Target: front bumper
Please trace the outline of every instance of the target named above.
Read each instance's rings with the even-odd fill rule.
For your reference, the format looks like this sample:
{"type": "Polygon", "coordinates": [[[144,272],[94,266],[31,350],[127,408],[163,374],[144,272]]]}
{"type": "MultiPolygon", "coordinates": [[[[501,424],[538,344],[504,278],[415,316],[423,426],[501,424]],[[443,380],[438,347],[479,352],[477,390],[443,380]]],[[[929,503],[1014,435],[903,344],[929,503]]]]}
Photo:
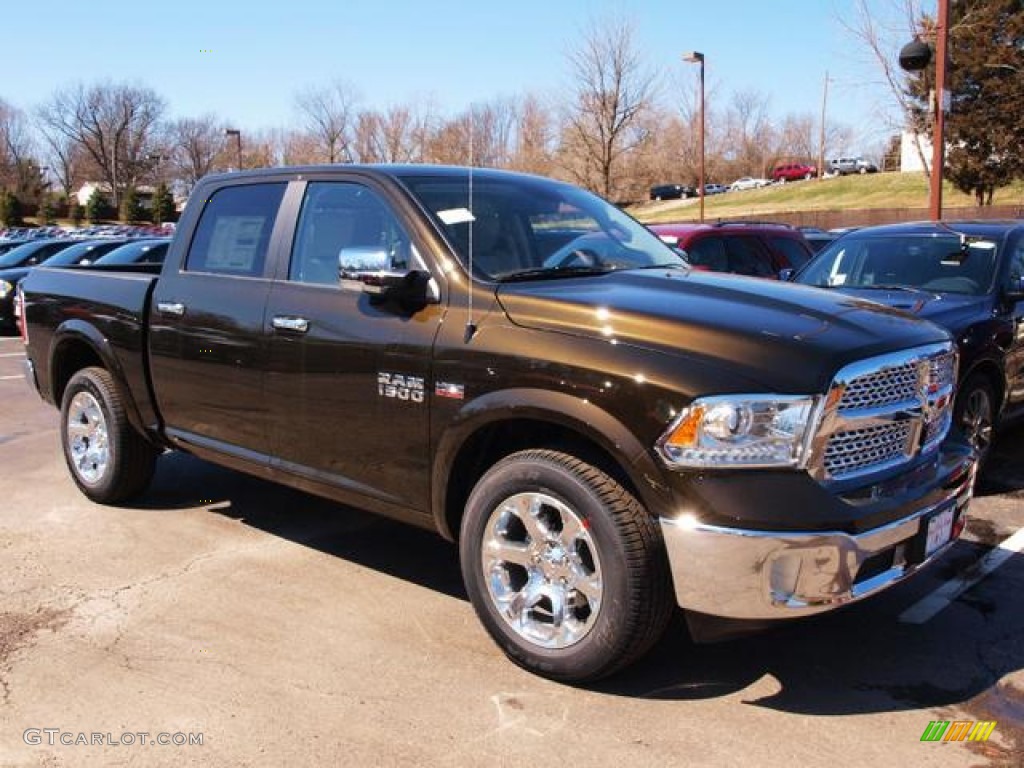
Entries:
{"type": "MultiPolygon", "coordinates": [[[[903,516],[867,530],[766,530],[704,523],[699,515],[685,513],[676,518],[660,518],[660,522],[673,577],[678,604],[685,609],[713,616],[735,619],[768,620],[822,613],[848,602],[866,597],[902,580],[949,548],[961,533],[972,492],[976,467],[973,455],[961,455],[954,460],[937,461],[927,483],[905,491],[910,498],[900,499],[903,516]],[[926,557],[925,539],[929,521],[935,514],[953,508],[951,539],[926,557]]],[[[813,514],[814,510],[790,510],[796,515],[813,514]]],[[[790,498],[773,502],[789,506],[790,498]]]]}

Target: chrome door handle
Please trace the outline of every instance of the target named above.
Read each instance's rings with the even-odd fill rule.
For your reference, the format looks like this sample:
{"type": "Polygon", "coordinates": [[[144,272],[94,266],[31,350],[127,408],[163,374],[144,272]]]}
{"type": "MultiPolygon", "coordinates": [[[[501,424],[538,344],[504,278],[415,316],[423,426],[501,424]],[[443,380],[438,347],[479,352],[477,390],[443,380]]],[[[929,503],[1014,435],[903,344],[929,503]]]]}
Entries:
{"type": "Polygon", "coordinates": [[[164,314],[168,314],[178,316],[183,316],[186,308],[184,304],[180,302],[158,302],[157,307],[158,311],[164,314]]]}
{"type": "Polygon", "coordinates": [[[272,324],[275,329],[304,333],[308,331],[309,323],[307,319],[299,317],[285,316],[275,316],[272,320],[272,324]]]}

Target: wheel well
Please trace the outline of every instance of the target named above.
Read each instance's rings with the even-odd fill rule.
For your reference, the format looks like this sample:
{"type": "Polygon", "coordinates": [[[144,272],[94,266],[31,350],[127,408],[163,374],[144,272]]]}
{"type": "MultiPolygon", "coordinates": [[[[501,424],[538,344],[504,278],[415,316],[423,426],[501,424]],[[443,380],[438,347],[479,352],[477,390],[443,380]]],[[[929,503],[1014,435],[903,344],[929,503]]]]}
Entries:
{"type": "Polygon", "coordinates": [[[995,415],[998,417],[1003,401],[1005,385],[1004,378],[998,366],[990,361],[983,361],[979,363],[968,372],[967,376],[963,377],[962,382],[966,382],[968,378],[978,375],[984,377],[992,387],[995,400],[995,415]]]}
{"type": "Polygon", "coordinates": [[[69,340],[61,343],[54,354],[51,373],[52,391],[55,403],[59,406],[62,401],[65,388],[72,377],[76,373],[84,368],[92,366],[104,367],[103,361],[92,347],[86,343],[78,340],[69,340]]]}
{"type": "Polygon", "coordinates": [[[525,449],[551,449],[570,454],[602,470],[639,499],[635,486],[618,461],[600,445],[588,437],[568,427],[550,422],[528,419],[518,419],[499,422],[482,427],[463,443],[449,471],[445,499],[445,520],[452,536],[457,539],[466,502],[470,493],[482,475],[492,466],[506,456],[525,449]]]}

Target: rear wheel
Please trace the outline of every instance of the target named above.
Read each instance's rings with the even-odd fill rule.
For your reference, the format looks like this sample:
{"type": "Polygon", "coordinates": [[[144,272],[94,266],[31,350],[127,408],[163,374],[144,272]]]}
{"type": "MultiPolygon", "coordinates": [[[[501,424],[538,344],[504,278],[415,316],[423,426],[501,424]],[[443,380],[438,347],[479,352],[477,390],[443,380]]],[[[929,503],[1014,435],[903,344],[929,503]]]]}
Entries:
{"type": "Polygon", "coordinates": [[[966,438],[977,451],[979,467],[983,467],[991,451],[995,417],[995,398],[993,389],[987,377],[973,373],[964,383],[957,397],[954,412],[954,419],[966,438]]]}
{"type": "Polygon", "coordinates": [[[77,372],[68,383],[62,399],[62,442],[65,459],[75,483],[89,499],[102,503],[116,503],[141,493],[148,485],[154,472],[157,449],[141,437],[128,422],[121,394],[109,371],[96,367],[90,367],[77,372]]]}
{"type": "Polygon", "coordinates": [[[634,497],[606,473],[567,454],[537,449],[514,454],[497,463],[481,478],[470,496],[461,528],[460,553],[463,576],[473,606],[489,634],[513,661],[527,669],[554,679],[577,682],[601,678],[635,661],[659,639],[671,614],[670,582],[660,529],[634,497]]]}

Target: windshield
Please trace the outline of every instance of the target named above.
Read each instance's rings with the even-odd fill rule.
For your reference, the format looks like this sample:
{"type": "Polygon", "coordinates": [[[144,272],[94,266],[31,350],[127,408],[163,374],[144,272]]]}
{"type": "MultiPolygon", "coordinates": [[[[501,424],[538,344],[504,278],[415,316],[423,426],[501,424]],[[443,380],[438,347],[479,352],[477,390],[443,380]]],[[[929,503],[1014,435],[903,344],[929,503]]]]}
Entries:
{"type": "Polygon", "coordinates": [[[582,274],[601,274],[622,269],[686,266],[682,258],[643,226],[603,199],[570,185],[539,178],[482,176],[473,180],[473,198],[470,206],[468,177],[407,176],[401,179],[437,222],[463,264],[468,267],[472,250],[474,275],[491,280],[541,279],[582,274]]]}
{"type": "Polygon", "coordinates": [[[997,253],[997,244],[988,240],[962,240],[959,236],[951,234],[932,235],[910,234],[875,235],[853,233],[826,247],[796,278],[796,282],[819,287],[876,289],[907,288],[939,293],[982,295],[988,292],[994,277],[997,253]]]}
{"type": "Polygon", "coordinates": [[[124,265],[136,263],[162,263],[170,241],[150,240],[126,244],[113,250],[95,261],[99,265],[124,265]]]}
{"type": "Polygon", "coordinates": [[[30,242],[18,246],[8,251],[0,256],[0,268],[9,268],[20,267],[40,249],[40,244],[36,242],[30,242]]]}

